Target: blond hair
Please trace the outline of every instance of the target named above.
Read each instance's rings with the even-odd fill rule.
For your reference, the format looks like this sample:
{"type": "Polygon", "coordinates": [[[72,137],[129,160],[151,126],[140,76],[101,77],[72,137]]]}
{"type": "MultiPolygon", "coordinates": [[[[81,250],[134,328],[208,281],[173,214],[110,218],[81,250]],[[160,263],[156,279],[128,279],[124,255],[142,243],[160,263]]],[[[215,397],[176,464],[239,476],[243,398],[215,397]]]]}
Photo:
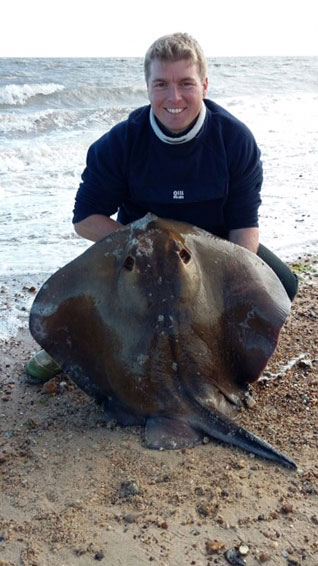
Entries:
{"type": "Polygon", "coordinates": [[[207,63],[202,49],[198,42],[193,37],[186,33],[175,33],[160,37],[150,46],[146,53],[144,61],[144,68],[146,83],[148,84],[150,73],[151,62],[156,59],[163,61],[169,61],[174,62],[183,59],[188,60],[197,65],[198,72],[201,80],[204,81],[207,76],[207,63]]]}

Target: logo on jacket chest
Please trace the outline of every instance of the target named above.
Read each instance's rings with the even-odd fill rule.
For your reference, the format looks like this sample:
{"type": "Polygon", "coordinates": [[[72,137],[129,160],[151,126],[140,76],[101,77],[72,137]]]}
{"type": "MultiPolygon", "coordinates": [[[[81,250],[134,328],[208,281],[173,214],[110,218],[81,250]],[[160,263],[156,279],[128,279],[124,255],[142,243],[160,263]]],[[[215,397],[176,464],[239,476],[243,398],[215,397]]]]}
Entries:
{"type": "Polygon", "coordinates": [[[184,199],[184,191],[182,190],[174,190],[172,195],[174,200],[179,199],[177,200],[181,199],[184,199]]]}

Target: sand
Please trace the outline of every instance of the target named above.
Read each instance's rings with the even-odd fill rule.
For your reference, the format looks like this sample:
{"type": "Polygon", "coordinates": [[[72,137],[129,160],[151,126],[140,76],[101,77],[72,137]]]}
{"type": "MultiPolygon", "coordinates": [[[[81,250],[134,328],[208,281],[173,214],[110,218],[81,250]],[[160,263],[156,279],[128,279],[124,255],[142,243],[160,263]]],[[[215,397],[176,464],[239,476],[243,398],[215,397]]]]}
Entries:
{"type": "MultiPolygon", "coordinates": [[[[299,470],[293,471],[249,455],[241,450],[212,441],[193,448],[174,451],[151,451],[144,446],[142,428],[121,428],[114,423],[105,421],[101,408],[79,390],[64,374],[43,386],[30,384],[22,369],[30,357],[38,348],[25,328],[14,338],[2,340],[0,352],[0,470],[1,478],[0,543],[0,566],[89,566],[99,562],[108,566],[136,566],[150,564],[158,566],[201,566],[234,564],[259,565],[318,565],[318,292],[317,262],[310,258],[298,266],[302,277],[299,294],[280,337],[279,345],[264,374],[265,379],[252,387],[256,406],[240,413],[238,421],[295,460],[299,470]]],[[[34,292],[31,281],[17,281],[20,304],[34,292]]]]}

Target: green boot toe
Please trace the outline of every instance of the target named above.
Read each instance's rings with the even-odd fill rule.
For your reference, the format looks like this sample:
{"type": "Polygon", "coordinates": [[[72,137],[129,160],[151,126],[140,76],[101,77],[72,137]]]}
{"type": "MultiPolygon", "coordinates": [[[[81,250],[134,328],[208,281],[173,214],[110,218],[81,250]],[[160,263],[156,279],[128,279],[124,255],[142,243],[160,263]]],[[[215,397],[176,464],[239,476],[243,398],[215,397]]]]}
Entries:
{"type": "Polygon", "coordinates": [[[51,356],[44,350],[41,350],[33,356],[30,360],[26,366],[25,371],[28,375],[42,382],[47,381],[56,375],[61,372],[61,369],[51,356]]]}

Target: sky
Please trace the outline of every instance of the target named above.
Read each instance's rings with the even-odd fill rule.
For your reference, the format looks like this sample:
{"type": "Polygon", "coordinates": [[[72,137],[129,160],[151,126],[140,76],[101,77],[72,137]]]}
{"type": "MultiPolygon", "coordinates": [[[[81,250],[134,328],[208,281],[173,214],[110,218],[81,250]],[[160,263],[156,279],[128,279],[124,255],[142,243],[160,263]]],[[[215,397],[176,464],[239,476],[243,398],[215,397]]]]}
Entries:
{"type": "Polygon", "coordinates": [[[89,57],[142,56],[153,41],[162,35],[179,31],[190,33],[199,41],[207,56],[282,55],[318,55],[317,15],[318,5],[317,0],[194,0],[160,0],[156,2],[148,0],[11,0],[1,8],[0,57],[89,57]]]}

